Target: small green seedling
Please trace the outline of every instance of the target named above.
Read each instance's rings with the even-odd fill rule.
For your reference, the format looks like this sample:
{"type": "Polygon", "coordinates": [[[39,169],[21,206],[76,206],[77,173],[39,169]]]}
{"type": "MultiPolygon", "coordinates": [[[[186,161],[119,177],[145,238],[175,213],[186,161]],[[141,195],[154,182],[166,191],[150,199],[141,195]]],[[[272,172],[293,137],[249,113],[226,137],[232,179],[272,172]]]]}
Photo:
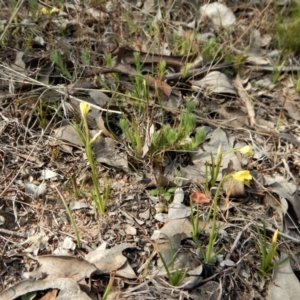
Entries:
{"type": "Polygon", "coordinates": [[[287,257],[277,263],[274,263],[274,258],[276,254],[277,249],[278,229],[274,232],[271,243],[268,247],[267,234],[267,232],[265,224],[263,224],[263,228],[261,230],[256,224],[256,230],[258,234],[258,240],[256,243],[257,249],[259,253],[260,257],[260,266],[259,268],[262,273],[266,275],[272,271],[273,270],[277,268],[286,261],[290,257],[287,257]]]}
{"type": "Polygon", "coordinates": [[[62,74],[68,78],[68,79],[73,80],[73,77],[68,70],[66,65],[62,58],[61,54],[57,51],[53,51],[50,56],[50,58],[57,66],[62,74]]]}
{"type": "Polygon", "coordinates": [[[158,254],[163,264],[165,271],[166,271],[169,282],[172,286],[179,286],[185,278],[187,274],[187,269],[185,268],[175,268],[175,257],[174,252],[170,241],[171,250],[170,248],[170,250],[172,253],[171,258],[172,256],[172,261],[168,264],[161,253],[162,252],[158,252],[158,254]]]}
{"type": "Polygon", "coordinates": [[[175,192],[176,188],[175,187],[167,189],[166,189],[163,187],[157,187],[157,188],[150,190],[149,194],[152,196],[156,196],[161,195],[165,200],[170,201],[175,192]]]}

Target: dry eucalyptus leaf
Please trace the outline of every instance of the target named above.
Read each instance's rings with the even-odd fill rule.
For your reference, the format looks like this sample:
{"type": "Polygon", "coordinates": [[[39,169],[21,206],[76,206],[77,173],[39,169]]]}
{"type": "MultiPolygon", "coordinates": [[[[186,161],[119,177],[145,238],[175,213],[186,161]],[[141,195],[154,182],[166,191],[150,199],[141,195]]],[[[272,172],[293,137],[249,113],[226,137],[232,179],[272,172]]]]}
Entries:
{"type": "MultiPolygon", "coordinates": [[[[157,251],[159,251],[163,257],[167,265],[171,265],[173,258],[174,260],[174,253],[176,253],[181,246],[181,242],[184,236],[182,233],[177,233],[168,237],[168,238],[165,242],[161,243],[156,243],[157,251]]],[[[161,260],[162,259],[159,259],[158,263],[158,267],[162,270],[161,271],[163,275],[166,271],[163,267],[163,264],[161,260]]]]}
{"type": "Polygon", "coordinates": [[[36,198],[38,198],[40,196],[44,195],[47,189],[47,187],[46,183],[42,183],[38,185],[36,185],[32,183],[25,183],[25,191],[28,195],[32,195],[36,198]]]}
{"type": "Polygon", "coordinates": [[[55,299],[64,300],[70,299],[75,300],[92,300],[85,293],[81,291],[79,286],[76,281],[70,278],[52,278],[54,279],[34,280],[27,280],[20,282],[9,288],[0,293],[0,299],[7,300],[12,300],[25,295],[32,292],[37,291],[42,291],[50,289],[58,289],[61,291],[60,296],[55,299]],[[68,295],[68,298],[64,298],[63,295],[68,295]]]}
{"type": "MultiPolygon", "coordinates": [[[[209,299],[212,300],[218,300],[220,297],[220,286],[218,282],[214,281],[209,281],[198,287],[191,292],[191,296],[193,299],[202,300],[207,300],[207,296],[205,295],[209,295],[209,299]]],[[[247,299],[245,298],[239,298],[242,299],[247,299]]],[[[250,299],[252,298],[247,298],[250,299]]]]}
{"type": "Polygon", "coordinates": [[[228,123],[232,126],[237,127],[241,127],[249,125],[249,122],[247,114],[245,113],[239,108],[231,106],[227,106],[229,107],[221,107],[217,109],[217,112],[223,117],[227,120],[231,122],[228,123]]]}
{"type": "Polygon", "coordinates": [[[62,126],[54,130],[54,136],[58,139],[62,141],[65,141],[71,144],[82,147],[83,145],[83,143],[73,125],[64,125],[66,126],[62,126]]]}
{"type": "Polygon", "coordinates": [[[37,255],[39,250],[43,250],[45,247],[49,239],[47,236],[46,236],[34,235],[36,236],[31,236],[27,238],[28,239],[21,244],[27,244],[31,245],[27,248],[23,250],[24,252],[31,253],[31,252],[37,255]]]}
{"type": "Polygon", "coordinates": [[[126,153],[120,151],[117,146],[116,141],[108,137],[107,138],[101,137],[96,140],[96,141],[93,145],[93,150],[97,161],[124,170],[126,173],[128,170],[128,163],[126,153]]]}
{"type": "Polygon", "coordinates": [[[93,253],[94,251],[89,253],[86,257],[87,260],[91,263],[95,265],[101,272],[106,273],[110,273],[115,271],[121,268],[127,261],[127,257],[123,256],[122,251],[128,248],[134,248],[136,247],[131,244],[127,243],[123,243],[114,247],[113,248],[104,250],[103,255],[98,255],[94,256],[93,253]]]}
{"type": "Polygon", "coordinates": [[[131,235],[135,236],[137,233],[137,232],[136,228],[128,224],[124,224],[123,227],[125,231],[125,232],[127,235],[131,235]]]}
{"type": "Polygon", "coordinates": [[[202,6],[200,9],[201,17],[207,17],[212,21],[214,25],[226,28],[234,24],[236,20],[236,18],[230,8],[229,8],[224,4],[216,2],[214,2],[202,6]]]}
{"type": "Polygon", "coordinates": [[[293,271],[290,264],[289,258],[286,262],[274,270],[273,278],[269,286],[269,300],[279,300],[286,299],[295,300],[299,299],[300,291],[300,285],[299,281],[293,271]]]}
{"type": "Polygon", "coordinates": [[[137,277],[135,273],[129,263],[126,261],[124,265],[116,271],[116,276],[117,276],[129,279],[136,279],[137,277]]]}
{"type": "Polygon", "coordinates": [[[101,91],[97,90],[89,90],[88,93],[95,103],[97,105],[101,107],[105,107],[109,101],[110,99],[106,94],[101,91]]]}
{"type": "MultiPolygon", "coordinates": [[[[227,197],[231,196],[232,197],[241,197],[245,194],[244,189],[244,183],[240,182],[237,181],[232,178],[229,178],[223,181],[223,186],[222,186],[226,193],[227,197]]],[[[222,175],[224,176],[236,172],[234,171],[238,171],[233,168],[233,162],[230,160],[228,163],[227,167],[222,169],[222,175]]]]}
{"type": "Polygon", "coordinates": [[[207,90],[211,93],[220,93],[231,94],[236,95],[236,92],[230,81],[226,75],[218,71],[213,71],[209,73],[202,79],[197,81],[191,81],[192,85],[199,88],[203,88],[207,90]]]}
{"type": "Polygon", "coordinates": [[[246,62],[251,64],[254,65],[262,66],[265,65],[269,65],[270,61],[262,57],[258,56],[256,56],[249,54],[246,58],[246,62]]]}
{"type": "Polygon", "coordinates": [[[207,195],[198,191],[194,191],[194,192],[190,194],[190,198],[196,203],[199,204],[210,203],[210,200],[207,196],[207,195]]]}
{"type": "Polygon", "coordinates": [[[243,86],[240,78],[238,74],[236,78],[236,79],[233,80],[233,84],[237,91],[241,101],[247,109],[250,122],[251,126],[254,126],[255,124],[255,114],[253,105],[251,100],[250,97],[247,92],[244,88],[243,86]]]}
{"type": "Polygon", "coordinates": [[[224,180],[223,184],[223,188],[226,194],[226,195],[230,195],[230,197],[241,197],[245,195],[244,184],[245,183],[239,182],[237,181],[232,178],[227,178],[229,179],[224,180]]]}
{"type": "Polygon", "coordinates": [[[15,58],[15,62],[11,65],[11,68],[18,72],[22,73],[26,72],[26,66],[24,60],[23,62],[23,58],[24,52],[22,52],[18,51],[15,58]]]}
{"type": "Polygon", "coordinates": [[[192,231],[192,226],[189,220],[187,219],[177,219],[175,220],[171,220],[166,223],[160,230],[160,233],[166,236],[170,236],[169,237],[177,233],[180,233],[184,235],[184,237],[189,237],[192,231]]]}
{"type": "Polygon", "coordinates": [[[92,263],[101,259],[103,257],[106,249],[107,243],[105,242],[104,241],[101,245],[94,250],[89,252],[85,257],[86,260],[92,263]]]}
{"type": "Polygon", "coordinates": [[[96,119],[97,126],[99,130],[102,130],[103,134],[107,137],[111,138],[111,139],[115,140],[115,139],[114,135],[109,132],[106,128],[101,114],[100,113],[96,119]]]}
{"type": "Polygon", "coordinates": [[[42,170],[41,173],[41,179],[53,179],[57,177],[58,176],[60,175],[58,173],[53,171],[49,169],[44,169],[46,170],[42,170]]]}
{"type": "Polygon", "coordinates": [[[38,269],[38,271],[42,272],[48,275],[48,279],[53,278],[51,279],[60,278],[71,278],[76,281],[80,281],[85,278],[90,278],[91,274],[97,270],[95,266],[88,262],[84,260],[75,257],[67,256],[63,256],[47,255],[45,256],[39,256],[37,259],[41,265],[38,269]]]}

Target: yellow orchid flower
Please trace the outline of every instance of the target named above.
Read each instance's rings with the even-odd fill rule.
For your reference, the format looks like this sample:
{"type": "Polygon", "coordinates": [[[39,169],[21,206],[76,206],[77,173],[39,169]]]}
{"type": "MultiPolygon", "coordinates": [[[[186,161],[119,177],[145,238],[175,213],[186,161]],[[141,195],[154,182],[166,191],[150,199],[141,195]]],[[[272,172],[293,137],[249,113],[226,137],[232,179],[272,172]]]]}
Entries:
{"type": "Polygon", "coordinates": [[[42,14],[46,15],[50,15],[50,12],[48,8],[44,7],[41,9],[42,14]]]}
{"type": "Polygon", "coordinates": [[[82,101],[80,104],[80,109],[82,117],[85,118],[87,115],[89,111],[91,106],[86,102],[82,101]]]}
{"type": "Polygon", "coordinates": [[[248,155],[253,155],[253,151],[251,147],[247,145],[238,150],[240,153],[248,155]]]}
{"type": "Polygon", "coordinates": [[[55,7],[51,8],[51,10],[48,8],[44,7],[41,9],[41,13],[48,16],[52,15],[54,13],[59,13],[60,11],[60,9],[54,6],[55,7]]]}
{"type": "Polygon", "coordinates": [[[248,181],[252,179],[252,177],[249,171],[247,170],[243,170],[236,172],[231,175],[233,179],[239,182],[248,183],[248,181]]]}

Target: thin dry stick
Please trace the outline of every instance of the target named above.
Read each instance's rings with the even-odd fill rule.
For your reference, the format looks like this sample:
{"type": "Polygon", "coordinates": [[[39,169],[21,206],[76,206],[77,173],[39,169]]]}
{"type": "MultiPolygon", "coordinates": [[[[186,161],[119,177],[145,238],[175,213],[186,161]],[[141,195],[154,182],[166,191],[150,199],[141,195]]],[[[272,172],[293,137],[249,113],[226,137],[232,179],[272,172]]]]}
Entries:
{"type": "Polygon", "coordinates": [[[0,229],[0,233],[3,234],[7,235],[14,236],[22,238],[27,238],[28,236],[27,234],[18,232],[5,229],[1,228],[0,229]]]}
{"type": "MultiPolygon", "coordinates": [[[[65,95],[67,94],[67,91],[65,87],[61,86],[62,87],[48,85],[31,78],[9,67],[4,65],[5,64],[0,64],[0,67],[2,67],[11,72],[21,77],[25,80],[26,80],[30,83],[35,84],[41,86],[50,90],[53,90],[60,94],[65,95]]],[[[118,114],[122,114],[122,112],[118,111],[111,110],[105,109],[101,107],[94,104],[89,103],[90,106],[102,111],[118,114]]],[[[85,101],[71,95],[68,95],[70,98],[80,103],[85,101]]]]}
{"type": "Polygon", "coordinates": [[[20,0],[17,5],[9,20],[2,33],[0,37],[0,41],[1,43],[3,39],[5,34],[12,22],[14,18],[20,9],[24,1],[25,0],[20,0]]]}
{"type": "Polygon", "coordinates": [[[249,222],[251,223],[246,224],[246,226],[244,226],[244,227],[239,233],[236,237],[236,238],[229,252],[226,256],[226,259],[229,259],[231,255],[234,251],[237,246],[237,245],[243,234],[253,223],[254,222],[249,222]]]}

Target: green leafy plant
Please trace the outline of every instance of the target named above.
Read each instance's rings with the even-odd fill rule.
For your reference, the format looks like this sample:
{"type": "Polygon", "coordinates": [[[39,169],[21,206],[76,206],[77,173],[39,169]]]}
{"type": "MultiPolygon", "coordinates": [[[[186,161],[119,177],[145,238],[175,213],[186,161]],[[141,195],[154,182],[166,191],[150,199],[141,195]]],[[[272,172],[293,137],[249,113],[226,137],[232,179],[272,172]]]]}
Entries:
{"type": "MultiPolygon", "coordinates": [[[[197,239],[198,234],[199,216],[197,213],[195,216],[191,207],[191,221],[193,229],[192,233],[192,237],[202,254],[205,262],[210,263],[214,256],[215,256],[222,251],[222,248],[215,253],[214,251],[214,247],[217,237],[217,220],[218,202],[221,189],[224,181],[231,178],[237,181],[242,182],[246,184],[252,179],[250,172],[246,170],[242,170],[237,172],[236,172],[223,176],[219,183],[218,183],[216,192],[213,198],[212,204],[210,208],[206,219],[206,223],[208,223],[210,219],[212,213],[211,227],[209,235],[209,240],[206,249],[199,245],[198,238],[197,239]]],[[[235,148],[223,153],[222,152],[221,146],[219,146],[215,159],[211,153],[211,161],[210,166],[206,165],[206,188],[209,188],[215,185],[218,175],[223,157],[227,154],[233,152],[240,152],[244,154],[252,155],[253,153],[252,149],[248,146],[238,149],[235,148]]]]}
{"type": "Polygon", "coordinates": [[[164,126],[161,130],[154,132],[152,142],[152,153],[156,153],[162,151],[171,150],[182,150],[187,151],[195,149],[205,138],[205,132],[202,130],[198,130],[194,136],[189,137],[195,126],[196,120],[196,116],[192,112],[194,105],[191,103],[187,103],[187,107],[186,111],[182,110],[179,117],[179,123],[177,128],[173,128],[168,124],[164,126]]]}
{"type": "Polygon", "coordinates": [[[296,2],[292,5],[284,13],[280,7],[275,11],[275,20],[272,24],[271,32],[275,39],[275,44],[276,48],[282,51],[283,55],[288,54],[292,52],[299,54],[300,48],[300,43],[299,39],[297,35],[297,31],[300,25],[300,5],[296,2]]]}
{"type": "Polygon", "coordinates": [[[112,288],[115,276],[116,275],[111,275],[109,282],[106,288],[102,297],[102,300],[107,300],[112,288]]]}
{"type": "Polygon", "coordinates": [[[179,55],[185,55],[188,53],[189,53],[193,52],[192,45],[190,39],[193,39],[191,38],[189,39],[185,37],[180,35],[176,32],[174,32],[172,36],[171,44],[172,52],[179,55]]]}
{"type": "Polygon", "coordinates": [[[73,76],[71,74],[68,70],[66,65],[62,58],[61,54],[57,51],[53,51],[50,56],[50,58],[58,67],[62,74],[68,78],[68,79],[73,80],[73,76]]]}
{"type": "Polygon", "coordinates": [[[38,1],[36,0],[29,0],[28,2],[30,11],[32,15],[34,21],[35,21],[38,15],[38,1]]]}
{"type": "Polygon", "coordinates": [[[161,79],[163,78],[166,72],[166,62],[167,61],[163,60],[158,64],[158,78],[161,79]]]}
{"type": "Polygon", "coordinates": [[[171,256],[172,258],[170,263],[167,263],[162,254],[158,250],[158,254],[163,264],[165,271],[166,271],[169,282],[172,286],[179,286],[185,278],[187,273],[187,269],[183,268],[175,268],[175,257],[171,242],[172,241],[169,242],[170,246],[171,256]]]}
{"type": "MultiPolygon", "coordinates": [[[[18,23],[18,15],[17,17],[18,12],[22,6],[23,2],[24,1],[11,0],[10,3],[12,13],[11,14],[10,18],[7,23],[3,30],[3,28],[1,28],[0,43],[0,45],[5,45],[5,35],[8,30],[13,22],[14,22],[16,26],[18,23]]],[[[18,30],[18,28],[16,28],[14,32],[18,30]]]]}
{"type": "MultiPolygon", "coordinates": [[[[193,137],[189,137],[195,126],[196,120],[196,116],[192,112],[193,104],[188,102],[186,111],[182,110],[179,117],[179,123],[177,127],[172,128],[169,124],[163,125],[161,129],[154,132],[151,138],[151,143],[149,151],[150,156],[158,158],[166,151],[172,150],[183,151],[189,151],[194,149],[205,139],[205,133],[202,129],[197,131],[193,137]]],[[[145,136],[138,125],[135,120],[129,121],[128,119],[122,118],[120,121],[120,126],[128,140],[132,149],[139,153],[142,149],[145,142],[145,136]]]]}
{"type": "Polygon", "coordinates": [[[81,192],[83,188],[84,183],[84,179],[80,184],[80,187],[77,183],[75,176],[73,175],[71,178],[72,190],[74,194],[75,197],[78,198],[80,197],[81,192]]]}
{"type": "Polygon", "coordinates": [[[134,17],[133,19],[132,16],[127,12],[125,12],[124,15],[130,34],[135,33],[137,33],[139,31],[139,27],[137,25],[134,21],[134,17]]]}
{"type": "Polygon", "coordinates": [[[285,62],[284,60],[281,64],[277,63],[274,63],[273,66],[272,77],[272,81],[274,84],[278,82],[280,76],[282,71],[283,66],[284,67],[285,62]]]}
{"type": "Polygon", "coordinates": [[[110,53],[108,53],[104,55],[104,58],[107,66],[111,68],[113,65],[113,61],[112,54],[110,53]]]}
{"type": "Polygon", "coordinates": [[[248,155],[252,155],[253,151],[250,146],[246,146],[241,148],[235,148],[231,149],[224,153],[222,153],[221,148],[222,147],[219,148],[215,159],[212,154],[211,152],[210,155],[210,162],[206,162],[206,166],[205,179],[206,179],[205,186],[206,190],[209,191],[211,187],[215,186],[220,169],[222,161],[224,157],[225,156],[230,153],[237,152],[248,155]]]}
{"type": "Polygon", "coordinates": [[[80,102],[80,108],[82,119],[82,125],[83,129],[81,129],[81,126],[75,123],[74,126],[82,141],[85,147],[85,152],[91,168],[91,176],[93,184],[94,190],[90,190],[91,195],[94,202],[97,208],[100,213],[105,213],[106,205],[108,201],[110,193],[110,187],[107,178],[105,178],[105,185],[103,195],[101,195],[101,191],[100,186],[98,179],[99,178],[98,174],[98,170],[96,165],[96,161],[92,149],[92,145],[100,135],[103,131],[99,131],[91,140],[87,120],[87,115],[90,109],[90,105],[85,102],[80,102]]]}
{"type": "Polygon", "coordinates": [[[205,60],[210,61],[214,59],[218,56],[221,56],[222,52],[222,47],[221,45],[217,43],[217,38],[215,37],[213,37],[208,40],[208,41],[204,43],[202,50],[202,55],[205,60]]]}
{"type": "Polygon", "coordinates": [[[129,140],[129,142],[133,150],[140,152],[143,146],[143,142],[139,129],[138,125],[135,120],[132,120],[131,124],[127,119],[123,118],[121,119],[120,120],[120,126],[123,131],[125,135],[129,140]]]}
{"type": "Polygon", "coordinates": [[[172,197],[173,196],[176,189],[175,187],[167,189],[163,187],[157,187],[157,188],[150,190],[149,194],[153,196],[156,196],[161,195],[165,200],[170,201],[172,197]]]}
{"type": "Polygon", "coordinates": [[[83,48],[82,50],[81,48],[81,55],[82,61],[85,65],[89,65],[90,63],[90,52],[87,48],[83,48]]]}
{"type": "Polygon", "coordinates": [[[260,271],[264,274],[268,274],[269,273],[274,269],[278,267],[286,261],[290,257],[287,257],[279,262],[278,263],[274,263],[274,258],[276,254],[277,249],[278,229],[274,232],[270,245],[268,246],[267,236],[267,232],[265,224],[263,224],[263,228],[261,230],[257,224],[256,226],[256,230],[258,234],[258,240],[256,243],[257,249],[259,253],[260,257],[260,268],[259,266],[260,271]]]}
{"type": "Polygon", "coordinates": [[[140,61],[140,54],[139,52],[135,52],[133,53],[134,59],[134,63],[136,71],[136,74],[132,76],[131,77],[134,89],[134,92],[130,94],[135,98],[140,99],[149,99],[149,88],[147,84],[146,85],[146,81],[142,75],[142,65],[140,61]]]}
{"type": "Polygon", "coordinates": [[[47,126],[47,118],[46,118],[48,113],[47,110],[48,110],[48,106],[46,105],[44,105],[44,101],[40,98],[38,107],[37,112],[39,124],[42,129],[45,129],[47,126]]]}
{"type": "Polygon", "coordinates": [[[36,299],[37,293],[38,292],[31,292],[29,293],[28,293],[24,295],[21,296],[21,300],[32,300],[36,299]]]}
{"type": "Polygon", "coordinates": [[[199,241],[198,237],[199,233],[199,211],[198,206],[195,214],[194,209],[193,201],[194,200],[190,199],[190,210],[191,208],[190,220],[192,225],[192,229],[191,236],[197,247],[200,251],[205,261],[206,261],[206,253],[204,248],[199,241]]]}

